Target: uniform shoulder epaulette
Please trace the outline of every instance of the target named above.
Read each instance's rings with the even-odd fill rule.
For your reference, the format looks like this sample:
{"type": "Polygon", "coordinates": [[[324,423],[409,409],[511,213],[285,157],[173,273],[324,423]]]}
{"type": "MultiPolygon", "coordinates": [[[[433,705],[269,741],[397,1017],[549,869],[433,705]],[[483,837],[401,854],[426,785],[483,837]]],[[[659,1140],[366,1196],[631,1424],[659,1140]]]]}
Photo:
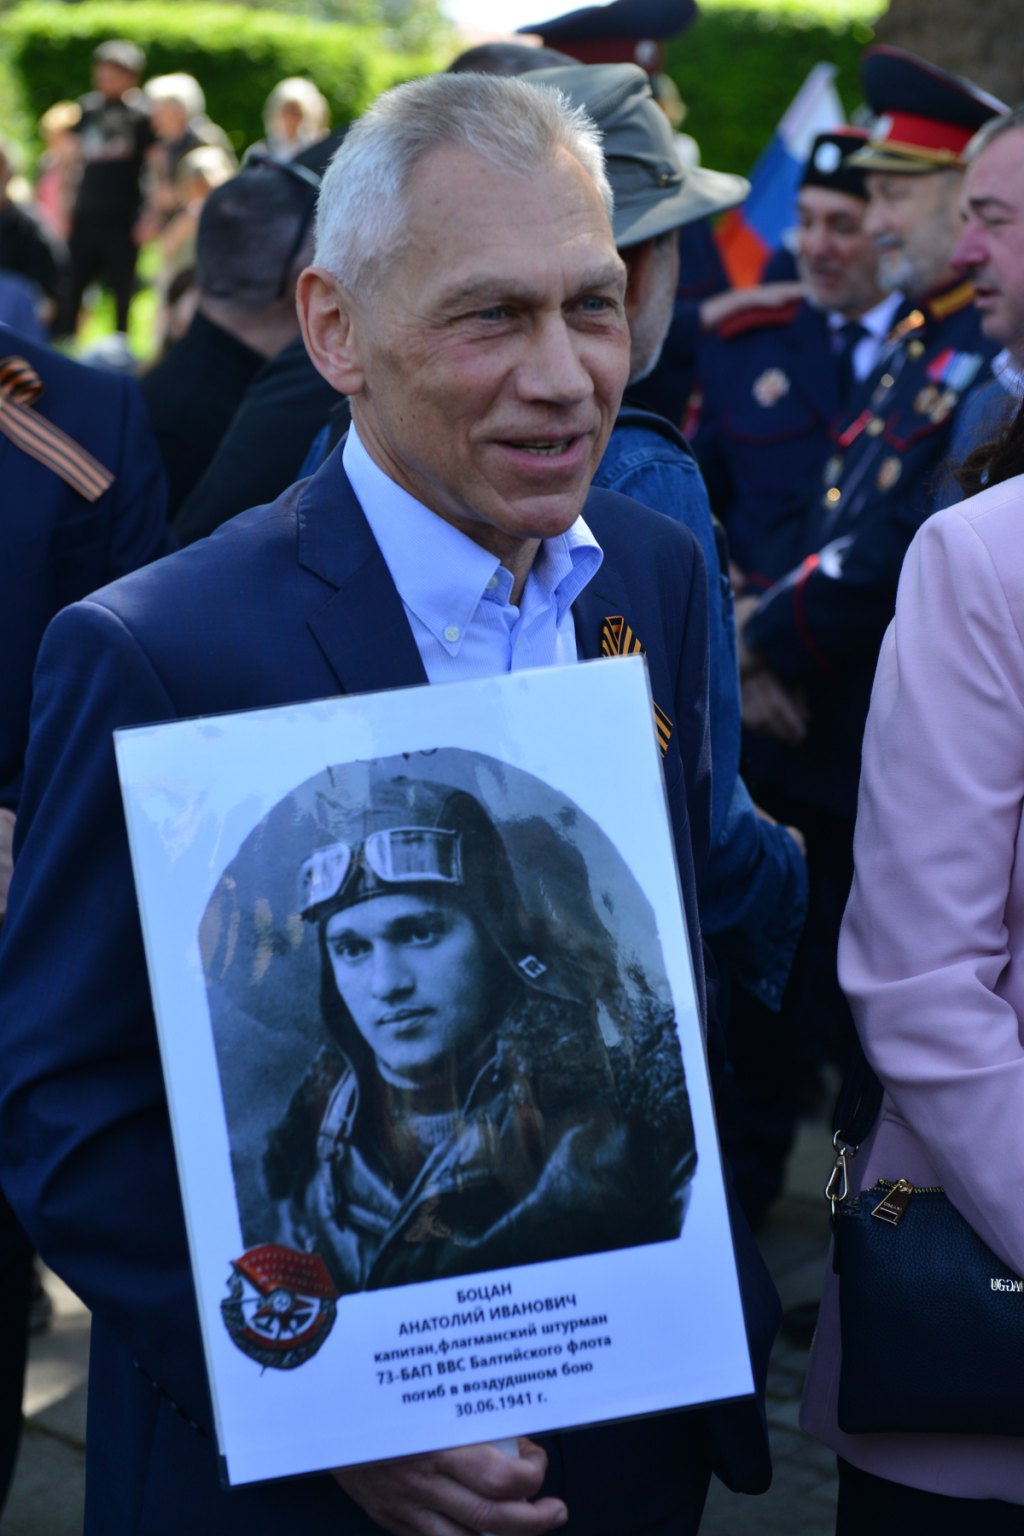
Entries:
{"type": "Polygon", "coordinates": [[[803,300],[798,298],[780,306],[767,305],[756,301],[732,314],[718,324],[714,333],[719,340],[728,340],[758,330],[781,328],[791,324],[800,310],[803,300]]]}
{"type": "Polygon", "coordinates": [[[973,302],[974,292],[973,282],[969,279],[965,279],[949,289],[925,301],[925,305],[931,318],[937,321],[942,321],[966,308],[973,302]]]}

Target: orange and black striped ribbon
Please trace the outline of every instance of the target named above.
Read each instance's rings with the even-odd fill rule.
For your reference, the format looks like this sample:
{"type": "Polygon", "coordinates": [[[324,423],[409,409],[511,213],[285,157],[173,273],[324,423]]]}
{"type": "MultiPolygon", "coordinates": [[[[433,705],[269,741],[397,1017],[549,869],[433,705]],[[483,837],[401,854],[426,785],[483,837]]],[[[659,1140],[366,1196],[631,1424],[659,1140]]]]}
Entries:
{"type": "MultiPolygon", "coordinates": [[[[608,616],[603,620],[601,638],[601,656],[645,655],[645,649],[623,616],[608,616]]],[[[659,747],[664,757],[673,731],[672,721],[656,702],[653,706],[655,726],[659,747]]]]}
{"type": "Polygon", "coordinates": [[[42,381],[26,360],[17,356],[0,358],[0,431],[23,452],[50,469],[87,500],[94,503],[114,482],[115,476],[55,424],[31,409],[45,389],[42,381]]]}

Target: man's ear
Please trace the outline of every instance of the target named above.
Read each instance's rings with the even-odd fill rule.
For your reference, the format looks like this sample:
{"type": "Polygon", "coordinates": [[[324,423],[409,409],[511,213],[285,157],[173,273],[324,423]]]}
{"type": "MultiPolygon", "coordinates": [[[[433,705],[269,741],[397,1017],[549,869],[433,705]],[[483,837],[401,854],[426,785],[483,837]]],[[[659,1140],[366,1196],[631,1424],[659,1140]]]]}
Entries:
{"type": "Polygon", "coordinates": [[[652,254],[655,242],[652,237],[619,253],[626,265],[627,273],[627,281],[624,303],[627,322],[632,326],[638,313],[642,309],[647,297],[652,254]]]}
{"type": "Polygon", "coordinates": [[[352,297],[324,267],[311,266],[301,272],[296,289],[296,302],[304,343],[316,370],[339,392],[349,397],[361,394],[365,383],[360,358],[352,297]]]}

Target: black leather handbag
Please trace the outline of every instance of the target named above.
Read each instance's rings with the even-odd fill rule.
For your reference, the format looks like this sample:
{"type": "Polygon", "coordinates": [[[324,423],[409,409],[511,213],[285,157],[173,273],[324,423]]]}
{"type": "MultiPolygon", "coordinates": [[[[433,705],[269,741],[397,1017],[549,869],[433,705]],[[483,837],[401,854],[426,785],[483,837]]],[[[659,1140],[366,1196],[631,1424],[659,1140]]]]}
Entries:
{"type": "Polygon", "coordinates": [[[838,1403],[838,1426],[847,1433],[909,1432],[1024,1436],[1024,1283],[991,1251],[939,1188],[917,1188],[898,1176],[850,1198],[846,1186],[846,1166],[877,1116],[883,1090],[862,1055],[848,1075],[837,1106],[835,1128],[836,1168],[827,1190],[833,1208],[834,1266],[839,1276],[842,1358],[838,1403]]]}

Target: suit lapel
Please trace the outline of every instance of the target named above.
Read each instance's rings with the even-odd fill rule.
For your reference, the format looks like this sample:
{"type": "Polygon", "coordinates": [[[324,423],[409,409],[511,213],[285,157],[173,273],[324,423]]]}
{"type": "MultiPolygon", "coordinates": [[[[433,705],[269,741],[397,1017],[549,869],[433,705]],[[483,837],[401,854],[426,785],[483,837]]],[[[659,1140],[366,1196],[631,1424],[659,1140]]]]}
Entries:
{"type": "Polygon", "coordinates": [[[597,574],[584,590],[573,606],[573,614],[578,656],[582,660],[600,658],[602,629],[605,618],[613,616],[628,616],[631,610],[626,590],[617,572],[611,568],[606,558],[597,574]]]}
{"type": "MultiPolygon", "coordinates": [[[[342,467],[340,444],[307,484],[299,504],[299,564],[334,588],[321,605],[311,609],[306,622],[345,693],[356,693],[411,686],[428,682],[403,606],[385,562],[342,467]]],[[[572,607],[579,659],[600,659],[603,621],[609,616],[631,614],[630,599],[617,572],[607,560],[572,607]]]]}
{"type": "Polygon", "coordinates": [[[299,564],[335,589],[320,606],[311,609],[306,622],[345,693],[358,693],[426,684],[426,674],[398,592],[343,468],[340,444],[306,487],[299,504],[299,564]]]}

